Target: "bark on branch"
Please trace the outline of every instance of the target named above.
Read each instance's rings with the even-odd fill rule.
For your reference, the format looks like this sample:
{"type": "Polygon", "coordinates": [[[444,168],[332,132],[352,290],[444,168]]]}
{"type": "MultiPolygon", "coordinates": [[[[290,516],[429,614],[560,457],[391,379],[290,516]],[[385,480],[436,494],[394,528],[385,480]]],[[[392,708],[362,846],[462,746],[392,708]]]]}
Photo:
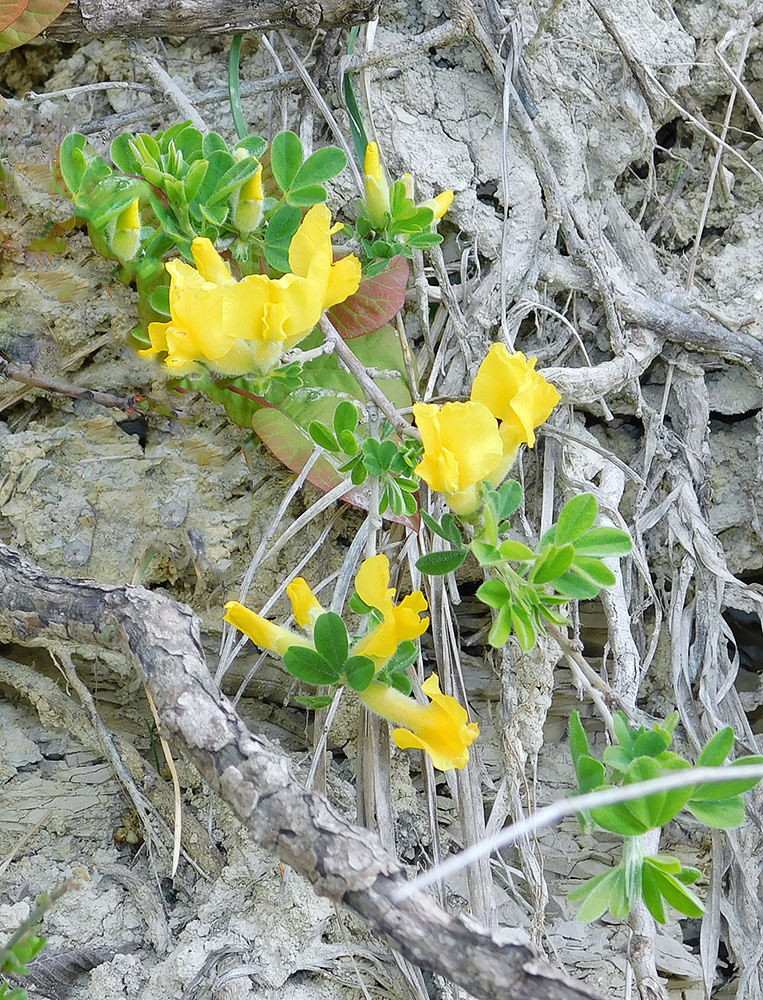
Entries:
{"type": "Polygon", "coordinates": [[[50,577],[7,546],[0,545],[0,634],[22,644],[94,645],[122,653],[130,659],[154,699],[166,736],[185,752],[209,784],[230,806],[258,843],[311,881],[316,892],[348,906],[365,919],[369,927],[410,960],[443,975],[483,1000],[519,995],[524,1000],[594,1000],[598,995],[538,958],[516,931],[493,934],[467,917],[453,918],[421,892],[398,904],[391,895],[406,879],[401,865],[369,830],[352,825],[320,794],[303,788],[291,772],[287,759],[259,737],[252,735],[210,677],[200,644],[199,621],[190,608],[141,588],[106,586],[84,580],[50,577]]]}
{"type": "Polygon", "coordinates": [[[262,32],[277,28],[301,28],[312,30],[331,27],[350,26],[367,22],[377,16],[381,0],[71,0],[70,4],[45,33],[48,38],[66,42],[83,41],[95,36],[116,35],[131,37],[184,36],[202,34],[237,33],[248,31],[262,32]]]}

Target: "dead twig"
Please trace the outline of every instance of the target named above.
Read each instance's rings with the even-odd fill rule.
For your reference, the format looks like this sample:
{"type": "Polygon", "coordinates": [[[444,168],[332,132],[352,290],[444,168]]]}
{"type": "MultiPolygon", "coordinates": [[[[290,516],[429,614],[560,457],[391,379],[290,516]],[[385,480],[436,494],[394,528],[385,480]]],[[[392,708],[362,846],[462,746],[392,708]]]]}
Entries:
{"type": "Polygon", "coordinates": [[[43,389],[106,407],[119,409],[133,416],[141,412],[139,405],[140,397],[123,397],[112,394],[84,388],[38,374],[10,360],[0,352],[0,377],[5,377],[25,384],[29,386],[43,389]]]}
{"type": "Polygon", "coordinates": [[[64,12],[45,32],[46,37],[65,42],[83,42],[95,36],[150,37],[240,33],[246,31],[262,32],[277,28],[300,28],[312,31],[323,28],[361,24],[377,16],[381,0],[258,0],[249,0],[245,5],[238,0],[185,0],[180,4],[175,0],[134,0],[129,4],[107,0],[74,0],[64,12]]]}

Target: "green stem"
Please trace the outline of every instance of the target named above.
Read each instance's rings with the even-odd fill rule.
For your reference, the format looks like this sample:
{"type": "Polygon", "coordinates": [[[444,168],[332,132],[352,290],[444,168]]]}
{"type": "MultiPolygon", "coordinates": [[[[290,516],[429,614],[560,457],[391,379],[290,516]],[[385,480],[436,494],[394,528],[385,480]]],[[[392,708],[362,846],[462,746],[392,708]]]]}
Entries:
{"type": "Polygon", "coordinates": [[[623,858],[622,862],[624,872],[626,897],[631,910],[636,902],[642,898],[642,870],[646,849],[643,836],[625,836],[623,847],[623,858]]]}
{"type": "Polygon", "coordinates": [[[243,140],[249,134],[244,115],[240,92],[240,53],[243,35],[239,34],[233,37],[231,47],[229,59],[228,84],[229,99],[236,132],[239,140],[243,140]]]}

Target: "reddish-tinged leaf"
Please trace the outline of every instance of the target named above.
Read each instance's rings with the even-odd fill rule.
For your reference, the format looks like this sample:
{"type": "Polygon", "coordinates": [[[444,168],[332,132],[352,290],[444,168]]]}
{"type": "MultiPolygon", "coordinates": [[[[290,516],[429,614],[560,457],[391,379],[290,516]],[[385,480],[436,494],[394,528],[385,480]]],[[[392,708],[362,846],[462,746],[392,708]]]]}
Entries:
{"type": "MultiPolygon", "coordinates": [[[[271,407],[258,410],[252,417],[252,428],[272,454],[296,475],[300,472],[312,454],[315,444],[303,430],[296,425],[288,415],[278,408],[271,407]]],[[[344,478],[325,457],[321,456],[312,468],[307,477],[309,483],[326,493],[341,483],[344,478]]],[[[342,499],[365,510],[369,509],[370,492],[358,487],[351,487],[342,499]]],[[[388,511],[385,518],[399,522],[415,531],[419,530],[420,522],[419,515],[397,517],[388,511]]]]}
{"type": "Polygon", "coordinates": [[[393,318],[404,305],[410,266],[401,254],[391,260],[389,266],[381,273],[372,277],[362,279],[358,291],[343,302],[332,307],[327,314],[343,339],[349,339],[378,330],[393,318]]]}
{"type": "Polygon", "coordinates": [[[26,9],[28,4],[28,0],[0,0],[0,31],[4,30],[22,15],[26,9]]]}
{"type": "Polygon", "coordinates": [[[6,51],[24,44],[45,30],[62,12],[68,5],[69,0],[0,0],[0,52],[6,51]]]}

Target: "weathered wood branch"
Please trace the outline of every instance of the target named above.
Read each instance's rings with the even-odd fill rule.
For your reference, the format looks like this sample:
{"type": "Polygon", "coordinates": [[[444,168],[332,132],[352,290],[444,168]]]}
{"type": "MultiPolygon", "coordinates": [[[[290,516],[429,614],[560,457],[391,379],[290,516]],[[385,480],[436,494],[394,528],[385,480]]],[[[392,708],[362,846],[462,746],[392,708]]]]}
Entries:
{"type": "Polygon", "coordinates": [[[350,26],[367,22],[377,16],[381,0],[71,0],[70,4],[45,33],[48,38],[67,42],[82,41],[97,36],[118,35],[125,37],[187,36],[201,34],[237,33],[248,31],[262,32],[277,28],[300,28],[309,29],[350,26]]]}
{"type": "Polygon", "coordinates": [[[525,1000],[593,1000],[598,995],[541,960],[517,930],[493,934],[467,917],[452,917],[421,892],[400,903],[392,900],[393,891],[406,880],[402,867],[371,831],[351,824],[320,794],[302,787],[291,771],[288,760],[262,738],[252,735],[213,681],[204,661],[197,618],[190,608],[141,588],[106,586],[84,580],[50,577],[7,546],[0,545],[0,635],[22,644],[94,645],[124,654],[131,660],[154,699],[166,736],[185,752],[211,786],[231,807],[257,843],[306,877],[318,893],[348,906],[365,919],[369,927],[410,960],[443,975],[483,1000],[519,995],[525,1000]]]}

